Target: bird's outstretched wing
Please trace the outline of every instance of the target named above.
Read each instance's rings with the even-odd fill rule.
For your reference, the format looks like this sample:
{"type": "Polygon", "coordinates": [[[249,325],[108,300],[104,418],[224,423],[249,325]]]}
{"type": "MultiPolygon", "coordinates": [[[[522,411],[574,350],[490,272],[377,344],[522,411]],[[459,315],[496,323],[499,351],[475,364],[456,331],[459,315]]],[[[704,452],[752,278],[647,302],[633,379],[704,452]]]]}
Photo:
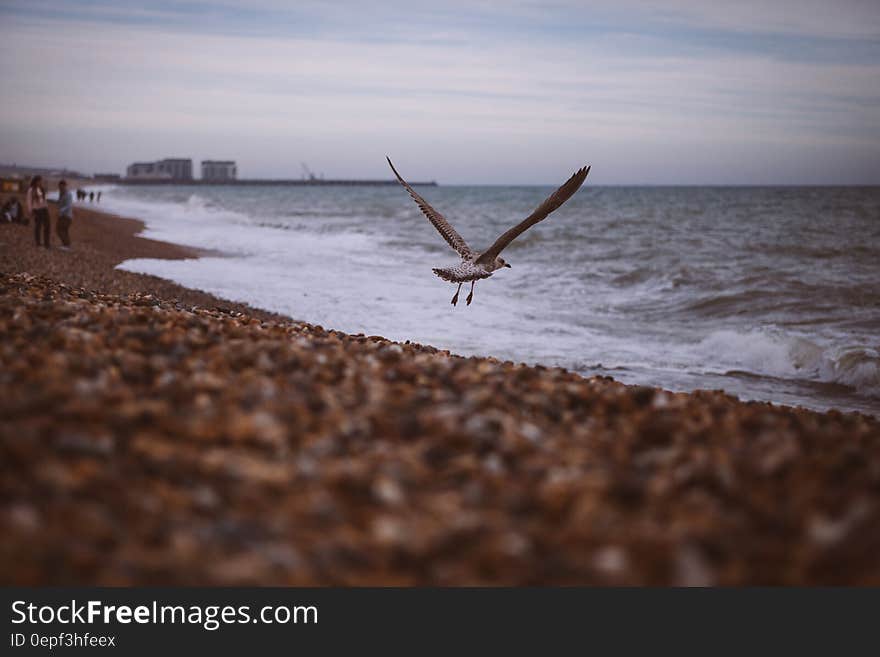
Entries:
{"type": "Polygon", "coordinates": [[[558,208],[578,190],[586,178],[590,170],[589,165],[579,170],[550,196],[528,217],[520,223],[507,231],[496,240],[489,249],[482,253],[476,262],[480,264],[487,264],[492,262],[513,240],[532,226],[541,221],[558,208]]]}
{"type": "Polygon", "coordinates": [[[398,180],[417,204],[421,210],[451,247],[463,258],[467,259],[473,256],[473,252],[466,242],[439,212],[438,212],[419,195],[412,188],[399,174],[392,163],[389,157],[385,156],[391,168],[398,180]]]}

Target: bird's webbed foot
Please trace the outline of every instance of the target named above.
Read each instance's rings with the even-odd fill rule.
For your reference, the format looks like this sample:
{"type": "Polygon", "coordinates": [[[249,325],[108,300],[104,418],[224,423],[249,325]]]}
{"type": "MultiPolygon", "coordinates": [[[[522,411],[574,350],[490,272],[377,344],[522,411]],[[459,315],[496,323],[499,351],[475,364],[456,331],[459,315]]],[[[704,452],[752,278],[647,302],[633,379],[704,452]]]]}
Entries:
{"type": "Polygon", "coordinates": [[[472,281],[472,283],[469,295],[466,298],[466,303],[468,306],[471,304],[473,297],[473,293],[474,289],[475,281],[472,281]]]}
{"type": "Polygon", "coordinates": [[[459,283],[458,288],[456,292],[451,301],[452,306],[456,306],[459,298],[459,294],[461,287],[462,283],[459,283]]]}

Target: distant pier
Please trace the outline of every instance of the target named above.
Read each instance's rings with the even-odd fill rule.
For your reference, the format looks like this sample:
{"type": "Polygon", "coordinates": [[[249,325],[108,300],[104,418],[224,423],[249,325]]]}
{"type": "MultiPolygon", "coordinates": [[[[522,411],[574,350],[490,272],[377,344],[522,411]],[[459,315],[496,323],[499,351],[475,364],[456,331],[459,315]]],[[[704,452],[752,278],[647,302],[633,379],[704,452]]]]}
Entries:
{"type": "MultiPolygon", "coordinates": [[[[160,185],[235,186],[396,186],[400,183],[393,179],[383,180],[327,179],[310,178],[312,179],[245,179],[223,180],[179,179],[120,179],[118,184],[143,186],[160,185]]],[[[409,183],[414,186],[438,186],[436,181],[419,181],[409,183]]]]}

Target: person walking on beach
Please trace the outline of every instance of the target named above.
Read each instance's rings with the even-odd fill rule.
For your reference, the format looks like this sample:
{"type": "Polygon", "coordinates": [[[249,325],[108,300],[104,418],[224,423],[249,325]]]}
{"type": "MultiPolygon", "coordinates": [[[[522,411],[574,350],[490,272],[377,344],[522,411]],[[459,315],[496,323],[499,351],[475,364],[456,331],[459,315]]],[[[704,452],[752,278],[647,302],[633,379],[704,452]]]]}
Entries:
{"type": "Polygon", "coordinates": [[[98,190],[96,198],[96,202],[100,203],[102,192],[98,190]]]}
{"type": "Polygon", "coordinates": [[[68,190],[66,181],[62,179],[59,183],[58,210],[58,216],[56,224],[56,231],[62,243],[61,249],[66,251],[70,249],[70,242],[69,229],[73,219],[73,194],[68,190]]]}
{"type": "Polygon", "coordinates": [[[50,220],[45,191],[42,184],[42,177],[38,175],[32,178],[26,197],[27,211],[34,221],[34,229],[36,244],[38,247],[44,245],[47,249],[50,248],[50,220]],[[43,239],[41,245],[41,231],[43,239]]]}
{"type": "Polygon", "coordinates": [[[92,191],[93,192],[89,192],[89,203],[94,202],[94,192],[92,191]]]}

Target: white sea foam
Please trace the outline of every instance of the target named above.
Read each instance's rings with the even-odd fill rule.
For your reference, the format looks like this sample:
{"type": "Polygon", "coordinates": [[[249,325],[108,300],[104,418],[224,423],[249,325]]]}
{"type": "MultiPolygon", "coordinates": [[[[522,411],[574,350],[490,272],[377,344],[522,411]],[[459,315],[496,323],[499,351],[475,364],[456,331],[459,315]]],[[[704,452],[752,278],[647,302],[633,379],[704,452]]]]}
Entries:
{"type": "Polygon", "coordinates": [[[258,249],[265,244],[265,239],[258,233],[241,229],[252,222],[247,215],[214,207],[205,199],[197,194],[191,194],[185,202],[153,201],[107,195],[110,196],[101,206],[121,215],[139,218],[146,223],[145,237],[199,248],[221,250],[231,253],[246,251],[248,243],[256,239],[258,249]]]}
{"type": "Polygon", "coordinates": [[[711,334],[699,343],[695,351],[703,362],[713,364],[715,368],[744,371],[757,374],[783,378],[841,384],[852,387],[864,395],[880,396],[880,353],[875,349],[868,347],[824,347],[804,337],[790,335],[779,331],[757,330],[748,331],[720,330],[711,334]]]}

